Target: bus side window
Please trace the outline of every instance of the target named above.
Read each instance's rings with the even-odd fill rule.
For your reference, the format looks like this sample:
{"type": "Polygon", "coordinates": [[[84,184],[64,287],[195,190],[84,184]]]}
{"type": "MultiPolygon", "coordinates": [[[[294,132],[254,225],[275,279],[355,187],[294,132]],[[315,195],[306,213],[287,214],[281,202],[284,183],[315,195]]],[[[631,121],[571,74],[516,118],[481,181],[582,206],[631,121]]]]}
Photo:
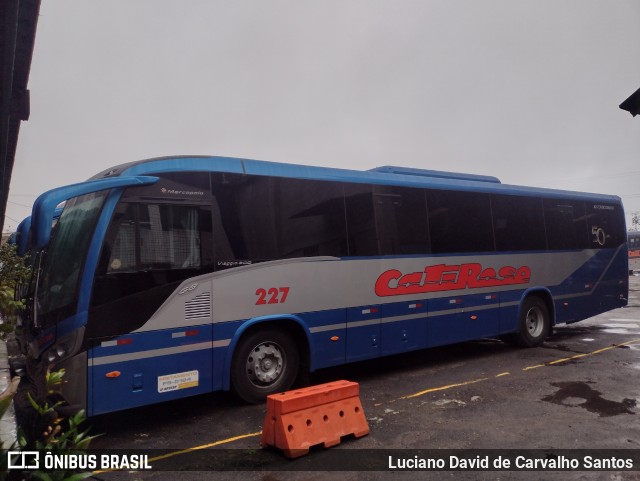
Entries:
{"type": "Polygon", "coordinates": [[[376,219],[376,227],[380,249],[382,255],[394,255],[425,254],[430,252],[428,222],[426,203],[426,192],[422,189],[391,186],[374,186],[374,204],[376,219]]]}
{"type": "Polygon", "coordinates": [[[140,263],[139,270],[164,269],[182,269],[197,268],[201,267],[200,246],[200,237],[198,208],[191,206],[179,206],[163,204],[140,204],[139,213],[139,237],[140,263]]]}
{"type": "Polygon", "coordinates": [[[211,215],[209,207],[146,203],[122,203],[117,207],[106,236],[97,269],[92,301],[93,306],[107,303],[158,287],[174,284],[186,279],[212,270],[211,233],[211,215]]]}
{"type": "Polygon", "coordinates": [[[285,258],[323,256],[330,256],[341,257],[347,255],[347,236],[345,219],[343,189],[342,185],[331,182],[302,179],[284,179],[279,179],[278,198],[277,208],[279,213],[276,219],[276,229],[278,234],[279,258],[285,258]]]}
{"type": "Polygon", "coordinates": [[[568,249],[583,249],[591,247],[588,233],[584,202],[566,200],[544,199],[543,203],[544,207],[545,225],[547,235],[548,247],[553,250],[568,249]]]}
{"type": "Polygon", "coordinates": [[[587,205],[587,221],[589,232],[591,236],[591,248],[609,248],[616,247],[625,242],[624,230],[624,216],[622,210],[618,206],[610,204],[595,204],[591,203],[587,205]]]}
{"type": "Polygon", "coordinates": [[[212,174],[213,211],[214,215],[215,263],[217,270],[258,262],[278,259],[277,240],[275,229],[275,217],[274,196],[275,180],[269,177],[249,176],[234,174],[212,174]]]}
{"type": "Polygon", "coordinates": [[[242,176],[235,174],[214,174],[212,178],[213,196],[213,225],[216,271],[241,265],[286,258],[320,256],[334,256],[339,257],[347,255],[347,246],[343,190],[342,185],[331,182],[301,179],[274,178],[255,176],[242,176]]]}
{"type": "Polygon", "coordinates": [[[375,256],[380,255],[379,244],[377,236],[374,213],[373,196],[373,190],[371,185],[361,184],[345,184],[345,202],[348,238],[349,256],[375,256]]]}
{"type": "Polygon", "coordinates": [[[542,205],[542,200],[538,198],[501,195],[492,195],[492,209],[497,251],[515,251],[542,250],[546,249],[546,241],[544,219],[542,205]]]}
{"type": "Polygon", "coordinates": [[[427,203],[429,215],[429,230],[431,237],[432,253],[481,252],[494,250],[494,242],[492,228],[490,198],[488,194],[469,192],[429,190],[427,194],[427,203]]]}
{"type": "Polygon", "coordinates": [[[112,220],[110,230],[115,231],[109,233],[115,234],[115,238],[106,242],[103,248],[103,256],[107,257],[102,261],[107,264],[103,268],[107,273],[120,272],[128,272],[136,270],[136,210],[136,204],[120,204],[117,209],[112,220]]]}

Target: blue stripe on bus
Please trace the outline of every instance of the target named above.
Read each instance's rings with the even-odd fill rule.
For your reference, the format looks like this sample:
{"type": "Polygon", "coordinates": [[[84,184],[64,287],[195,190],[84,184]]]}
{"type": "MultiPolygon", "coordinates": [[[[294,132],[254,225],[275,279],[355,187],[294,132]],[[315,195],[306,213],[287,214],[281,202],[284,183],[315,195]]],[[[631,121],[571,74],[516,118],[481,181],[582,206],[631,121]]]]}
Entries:
{"type": "Polygon", "coordinates": [[[92,349],[89,362],[91,363],[93,359],[98,359],[116,354],[128,354],[165,348],[169,346],[181,346],[200,343],[205,341],[212,342],[212,324],[204,324],[200,325],[155,331],[141,332],[135,332],[123,335],[117,338],[104,341],[92,349]]]}

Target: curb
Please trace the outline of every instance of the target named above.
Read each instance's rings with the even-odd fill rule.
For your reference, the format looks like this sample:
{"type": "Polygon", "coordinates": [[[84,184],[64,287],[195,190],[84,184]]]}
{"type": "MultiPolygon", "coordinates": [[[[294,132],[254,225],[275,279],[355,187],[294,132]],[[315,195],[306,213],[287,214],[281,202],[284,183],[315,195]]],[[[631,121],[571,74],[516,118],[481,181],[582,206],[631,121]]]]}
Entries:
{"type": "Polygon", "coordinates": [[[0,393],[4,391],[9,385],[10,381],[10,369],[8,359],[8,352],[6,342],[5,340],[0,340],[0,393]]]}

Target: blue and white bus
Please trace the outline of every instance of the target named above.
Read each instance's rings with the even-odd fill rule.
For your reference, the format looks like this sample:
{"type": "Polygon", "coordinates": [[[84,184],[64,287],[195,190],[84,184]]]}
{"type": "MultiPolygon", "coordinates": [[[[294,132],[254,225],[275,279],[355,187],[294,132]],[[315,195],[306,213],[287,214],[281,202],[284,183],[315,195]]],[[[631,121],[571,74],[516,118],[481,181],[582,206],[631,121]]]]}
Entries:
{"type": "Polygon", "coordinates": [[[113,167],[87,181],[47,191],[35,201],[28,233],[35,270],[22,320],[23,344],[27,361],[22,391],[42,396],[46,368],[65,368],[68,374],[64,394],[72,408],[84,408],[90,416],[229,388],[247,402],[259,402],[272,393],[287,390],[305,373],[347,363],[496,335],[525,346],[540,346],[556,324],[575,322],[627,304],[628,274],[625,221],[620,197],[504,185],[493,177],[394,167],[355,171],[220,157],[172,157],[146,160],[113,167]],[[59,203],[67,202],[53,230],[51,221],[59,203]]]}

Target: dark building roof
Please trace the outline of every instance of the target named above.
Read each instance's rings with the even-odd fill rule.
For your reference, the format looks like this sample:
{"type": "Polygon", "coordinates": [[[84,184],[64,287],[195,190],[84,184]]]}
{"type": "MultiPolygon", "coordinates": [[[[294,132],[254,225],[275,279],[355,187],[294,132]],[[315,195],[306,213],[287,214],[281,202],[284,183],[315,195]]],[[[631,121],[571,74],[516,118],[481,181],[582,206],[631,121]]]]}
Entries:
{"type": "Polygon", "coordinates": [[[0,231],[4,226],[4,214],[6,210],[9,188],[14,162],[20,125],[20,121],[29,120],[29,93],[27,87],[35,39],[36,30],[41,0],[1,0],[0,5],[0,190],[0,231]]]}
{"type": "Polygon", "coordinates": [[[640,113],[640,89],[637,89],[632,95],[619,105],[620,108],[624,110],[629,111],[634,117],[640,113]]]}

